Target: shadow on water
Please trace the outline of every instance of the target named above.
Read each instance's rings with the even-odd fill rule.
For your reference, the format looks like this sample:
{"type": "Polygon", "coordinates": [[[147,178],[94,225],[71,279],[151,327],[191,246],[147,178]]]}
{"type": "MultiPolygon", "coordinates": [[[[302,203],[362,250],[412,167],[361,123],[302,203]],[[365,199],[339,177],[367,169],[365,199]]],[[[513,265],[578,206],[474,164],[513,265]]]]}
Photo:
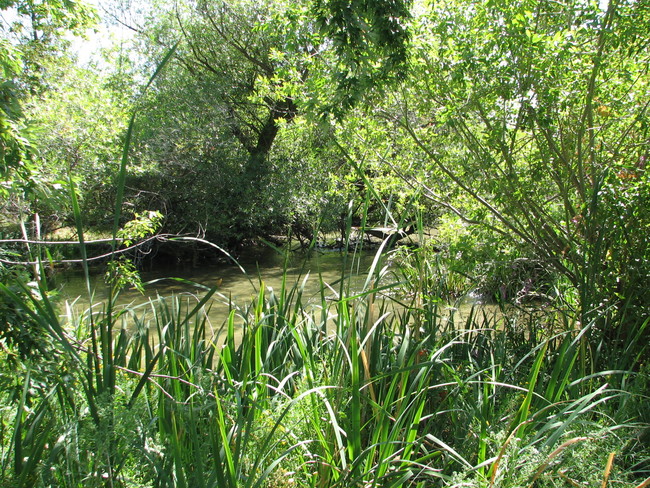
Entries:
{"type": "MultiPolygon", "coordinates": [[[[145,293],[132,289],[124,289],[118,295],[116,305],[118,309],[128,308],[137,312],[142,323],[147,323],[151,308],[147,306],[151,301],[164,299],[168,302],[174,298],[184,300],[189,307],[193,307],[209,289],[218,284],[218,290],[208,307],[207,318],[214,334],[219,334],[233,309],[242,310],[255,301],[262,286],[268,294],[281,290],[284,283],[288,289],[298,282],[302,287],[302,304],[305,309],[322,306],[323,298],[332,303],[336,302],[342,294],[349,296],[362,292],[367,284],[368,273],[376,256],[375,251],[364,251],[353,253],[315,251],[310,253],[294,252],[284,256],[269,248],[256,248],[238,258],[239,266],[224,263],[195,267],[189,266],[159,265],[155,269],[140,272],[145,293]]],[[[57,276],[55,284],[59,290],[59,300],[63,311],[65,304],[73,304],[73,308],[78,315],[91,310],[83,273],[79,271],[68,271],[57,276]]],[[[91,275],[91,287],[93,294],[93,311],[105,302],[109,294],[108,286],[104,281],[102,272],[91,275]]],[[[461,319],[477,304],[477,299],[466,298],[454,304],[445,304],[441,309],[444,315],[461,319]]],[[[396,273],[386,273],[382,276],[380,285],[373,282],[374,286],[387,289],[389,296],[393,289],[398,289],[396,273]]],[[[394,311],[402,308],[399,301],[390,302],[394,311]]],[[[382,255],[383,267],[389,262],[388,255],[382,255]]],[[[239,317],[235,325],[239,327],[243,319],[239,317]]]]}
{"type": "MultiPolygon", "coordinates": [[[[121,307],[129,305],[141,305],[159,297],[183,296],[193,297],[203,293],[198,285],[209,288],[218,285],[218,293],[222,298],[215,298],[210,311],[210,320],[218,324],[228,316],[228,304],[220,304],[224,297],[236,304],[242,305],[256,298],[261,286],[277,290],[281,288],[284,279],[289,287],[309,275],[305,285],[304,295],[307,299],[313,297],[320,297],[321,280],[338,291],[342,285],[353,289],[358,283],[362,283],[364,275],[373,259],[373,253],[360,253],[354,256],[338,252],[316,253],[292,253],[285,257],[270,249],[256,249],[241,257],[238,262],[244,272],[236,265],[224,263],[197,267],[176,265],[159,265],[155,269],[142,271],[140,275],[144,286],[144,294],[133,288],[121,290],[116,304],[121,307]]],[[[78,308],[88,307],[87,287],[81,270],[70,270],[55,275],[55,285],[59,292],[60,303],[75,301],[78,308]]],[[[91,287],[95,304],[104,302],[110,293],[102,272],[97,272],[91,275],[91,287]]]]}

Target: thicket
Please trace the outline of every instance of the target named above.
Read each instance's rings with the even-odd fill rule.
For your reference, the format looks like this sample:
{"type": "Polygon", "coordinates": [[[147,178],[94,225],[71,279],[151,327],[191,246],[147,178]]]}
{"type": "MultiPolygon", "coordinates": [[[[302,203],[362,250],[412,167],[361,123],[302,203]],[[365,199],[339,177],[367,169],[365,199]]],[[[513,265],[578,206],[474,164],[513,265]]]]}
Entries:
{"type": "Polygon", "coordinates": [[[7,2],[24,16],[0,45],[0,66],[6,79],[0,88],[2,231],[1,265],[0,480],[4,486],[559,486],[601,483],[644,488],[650,482],[648,396],[649,280],[648,215],[648,3],[643,1],[592,3],[442,1],[429,5],[388,2],[317,2],[199,2],[170,9],[152,2],[138,18],[137,59],[117,52],[114,72],[77,68],[67,56],[63,31],[80,32],[94,17],[82,4],[55,4],[45,12],[28,2],[7,2]],[[141,286],[134,264],[118,256],[156,234],[162,239],[199,243],[220,255],[251,238],[287,232],[313,247],[320,231],[339,232],[347,261],[338,284],[322,283],[319,296],[306,298],[300,281],[270,291],[261,283],[252,303],[235,303],[200,284],[195,295],[156,299],[145,306],[117,307],[123,286],[141,286]],[[72,230],[87,283],[86,310],[58,302],[47,284],[47,267],[57,261],[41,238],[62,224],[72,230]],[[357,265],[351,230],[377,226],[414,231],[421,247],[389,252],[391,238],[382,242],[362,287],[352,287],[346,277],[357,265]],[[108,301],[96,305],[88,269],[93,257],[85,237],[90,226],[108,234],[108,301]],[[494,315],[476,308],[468,318],[458,319],[449,303],[472,291],[502,305],[494,315]],[[214,325],[205,312],[214,298],[228,303],[230,312],[214,325]],[[155,73],[139,90],[123,80],[147,79],[142,73],[155,73]]]}
{"type": "MultiPolygon", "coordinates": [[[[320,297],[304,296],[301,280],[272,291],[260,283],[258,296],[250,303],[234,304],[215,287],[200,294],[161,298],[139,307],[116,308],[117,286],[108,302],[82,311],[69,305],[62,314],[43,289],[40,298],[24,286],[21,294],[2,285],[3,296],[26,316],[20,328],[31,325],[45,332],[46,350],[25,355],[4,343],[3,382],[2,486],[559,486],[582,483],[645,486],[649,474],[646,345],[631,342],[601,370],[589,336],[596,323],[579,324],[568,314],[521,309],[487,313],[478,308],[461,320],[440,299],[445,293],[440,276],[423,261],[413,264],[409,276],[387,265],[388,255],[378,253],[363,287],[352,289],[344,278],[336,287],[323,283],[320,297]],[[231,304],[222,324],[210,324],[205,310],[213,298],[231,304]]],[[[351,254],[350,270],[357,266],[351,254]]]]}

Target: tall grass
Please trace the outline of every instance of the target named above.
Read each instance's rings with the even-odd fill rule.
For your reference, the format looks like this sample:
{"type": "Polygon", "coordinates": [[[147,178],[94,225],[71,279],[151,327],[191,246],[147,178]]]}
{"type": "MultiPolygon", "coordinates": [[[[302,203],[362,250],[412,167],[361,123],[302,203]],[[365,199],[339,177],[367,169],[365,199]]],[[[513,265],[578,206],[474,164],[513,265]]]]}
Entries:
{"type": "Polygon", "coordinates": [[[395,303],[388,298],[395,289],[422,287],[419,281],[395,283],[383,264],[385,254],[377,254],[364,287],[329,298],[323,292],[317,304],[304,298],[304,280],[272,290],[261,286],[257,297],[249,303],[233,305],[217,332],[207,321],[207,309],[218,290],[205,290],[201,295],[152,300],[149,304],[118,311],[111,304],[90,307],[86,313],[58,313],[46,293],[27,304],[5,287],[1,291],[48,331],[53,341],[53,369],[24,362],[15,398],[3,397],[2,486],[153,486],[157,487],[366,486],[522,486],[602,482],[607,465],[607,482],[636,487],[649,475],[641,460],[648,447],[628,447],[642,431],[640,379],[647,381],[647,367],[584,374],[592,353],[582,345],[590,326],[572,327],[546,337],[531,333],[530,316],[514,314],[506,318],[477,310],[461,322],[427,305],[395,303]],[[110,348],[92,334],[99,329],[110,331],[110,348]]]}
{"type": "Polygon", "coordinates": [[[214,288],[199,287],[200,294],[153,299],[147,304],[117,309],[115,289],[104,304],[95,304],[89,282],[86,313],[69,304],[61,314],[42,283],[39,294],[22,282],[0,287],[1,294],[50,337],[50,355],[40,364],[26,358],[3,370],[3,381],[13,387],[2,397],[1,462],[0,478],[3,486],[306,487],[550,486],[588,484],[641,486],[648,475],[647,404],[648,366],[640,355],[613,363],[607,371],[594,371],[596,351],[587,340],[596,322],[581,325],[567,313],[544,317],[515,308],[494,313],[476,308],[465,319],[445,310],[443,297],[449,297],[449,286],[425,254],[416,254],[411,265],[397,268],[389,260],[385,242],[377,251],[363,283],[354,289],[346,278],[360,263],[352,252],[337,288],[322,281],[317,301],[303,296],[306,277],[272,290],[260,283],[258,295],[248,303],[231,304],[220,325],[207,321],[212,299],[228,300],[214,288]]]}
{"type": "MultiPolygon", "coordinates": [[[[596,371],[600,352],[589,340],[591,328],[603,326],[598,316],[583,324],[567,313],[544,318],[515,309],[493,314],[476,308],[465,319],[445,311],[444,301],[459,291],[459,281],[445,274],[445,264],[423,251],[409,255],[409,264],[389,264],[386,241],[378,248],[363,284],[355,289],[345,277],[360,266],[357,253],[348,253],[338,286],[322,281],[317,301],[304,297],[304,278],[271,291],[262,284],[251,303],[232,303],[221,324],[210,324],[207,312],[219,289],[202,287],[200,294],[153,299],[145,305],[116,308],[117,288],[111,287],[108,301],[97,305],[86,265],[87,309],[83,314],[70,304],[62,314],[42,281],[34,287],[17,278],[0,293],[26,320],[14,326],[43,330],[49,341],[39,358],[21,357],[6,349],[2,354],[11,360],[0,367],[4,389],[0,393],[0,485],[10,487],[56,486],[61,487],[367,487],[620,485],[645,487],[650,473],[648,443],[648,366],[639,343],[643,334],[625,339],[633,357],[611,361],[605,371],[596,371]]],[[[72,197],[83,256],[83,224],[73,190],[72,197]]],[[[118,180],[122,189],[128,154],[127,142],[118,180]]],[[[122,203],[118,190],[115,236],[122,203]]]]}
{"type": "Polygon", "coordinates": [[[462,319],[444,306],[450,287],[426,255],[417,253],[409,267],[397,267],[386,252],[387,242],[378,249],[362,284],[353,288],[347,278],[359,265],[358,255],[350,253],[337,286],[322,281],[317,299],[303,295],[306,277],[273,289],[260,284],[257,296],[248,303],[232,303],[215,288],[199,287],[197,294],[153,299],[147,304],[117,309],[115,287],[104,304],[95,304],[89,278],[86,312],[69,304],[61,314],[42,282],[38,292],[21,280],[0,288],[3,297],[49,337],[48,354],[37,361],[16,357],[0,371],[7,390],[1,396],[0,479],[2,486],[121,487],[369,487],[614,485],[641,486],[650,475],[647,406],[648,366],[642,355],[613,362],[607,370],[595,371],[597,351],[588,339],[596,321],[582,325],[568,313],[543,316],[514,308],[492,313],[478,307],[462,319]],[[209,323],[208,311],[213,299],[228,300],[230,307],[221,324],[209,323]]]}

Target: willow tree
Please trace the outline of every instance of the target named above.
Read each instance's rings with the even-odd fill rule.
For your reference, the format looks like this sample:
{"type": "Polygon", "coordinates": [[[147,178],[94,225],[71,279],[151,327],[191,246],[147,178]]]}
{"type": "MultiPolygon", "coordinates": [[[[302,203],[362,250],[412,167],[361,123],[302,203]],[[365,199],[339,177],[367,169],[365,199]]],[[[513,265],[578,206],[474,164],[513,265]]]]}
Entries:
{"type": "Polygon", "coordinates": [[[201,83],[209,82],[210,92],[222,112],[220,123],[225,125],[248,155],[245,171],[246,176],[256,192],[262,190],[264,178],[269,168],[267,162],[282,121],[291,121],[297,116],[298,109],[294,98],[285,85],[285,71],[288,67],[300,71],[300,54],[307,54],[309,47],[300,37],[301,28],[293,7],[282,2],[251,2],[199,1],[185,11],[176,10],[175,14],[183,42],[178,59],[193,77],[201,83]]]}
{"type": "MultiPolygon", "coordinates": [[[[187,208],[182,217],[191,216],[215,234],[212,239],[230,233],[229,241],[235,241],[268,231],[279,231],[285,224],[304,219],[305,213],[312,212],[310,225],[321,219],[318,201],[328,200],[329,172],[340,162],[340,155],[333,155],[327,129],[305,123],[305,118],[317,119],[330,109],[340,115],[354,104],[352,95],[375,80],[385,80],[391,71],[388,67],[378,70],[372,65],[355,66],[355,55],[339,63],[334,55],[340,23],[328,24],[328,15],[336,10],[335,6],[308,0],[297,2],[240,0],[235,2],[180,2],[171,7],[160,5],[152,7],[149,22],[138,29],[146,36],[148,50],[181,40],[176,53],[176,65],[161,77],[156,91],[151,93],[150,116],[142,126],[142,153],[165,174],[169,208],[187,208]],[[341,97],[337,96],[346,86],[355,88],[341,97]],[[197,199],[206,205],[187,204],[197,199]]],[[[384,12],[373,7],[350,20],[366,29],[380,21],[384,12]]],[[[335,205],[325,204],[328,220],[341,214],[332,207],[339,207],[340,198],[335,205]]],[[[385,30],[370,29],[368,36],[375,38],[385,30]]],[[[378,48],[382,55],[389,53],[388,46],[378,48]]]]}
{"type": "Polygon", "coordinates": [[[400,112],[385,111],[381,114],[419,147],[422,173],[404,173],[432,199],[470,224],[478,224],[514,243],[540,265],[556,271],[575,290],[580,317],[585,325],[614,313],[625,316],[615,336],[632,339],[647,316],[649,266],[650,253],[644,236],[650,227],[648,208],[649,182],[645,165],[650,151],[648,107],[650,98],[648,51],[650,15],[648,2],[610,0],[604,9],[595,2],[550,2],[527,0],[513,2],[449,0],[422,7],[414,29],[414,44],[411,50],[411,79],[393,99],[400,112]],[[441,183],[448,182],[460,191],[458,200],[449,200],[441,183]]]}
{"type": "Polygon", "coordinates": [[[299,82],[307,75],[305,65],[314,47],[313,34],[302,15],[304,5],[298,3],[237,1],[180,3],[173,6],[153,5],[147,21],[137,28],[143,36],[146,55],[179,41],[174,64],[157,80],[156,89],[151,92],[138,130],[136,164],[140,170],[131,186],[156,197],[169,217],[168,222],[172,231],[200,232],[223,245],[234,246],[251,237],[283,232],[294,223],[301,228],[320,184],[318,172],[313,171],[313,155],[304,152],[319,139],[318,132],[303,124],[292,124],[300,114],[297,99],[299,82]]]}

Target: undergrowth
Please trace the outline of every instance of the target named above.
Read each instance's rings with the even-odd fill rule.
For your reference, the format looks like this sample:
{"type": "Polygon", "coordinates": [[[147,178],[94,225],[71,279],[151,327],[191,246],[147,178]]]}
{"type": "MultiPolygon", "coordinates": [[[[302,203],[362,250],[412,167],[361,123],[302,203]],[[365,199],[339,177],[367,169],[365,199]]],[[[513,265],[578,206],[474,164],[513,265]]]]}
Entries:
{"type": "Polygon", "coordinates": [[[212,288],[199,297],[180,296],[118,311],[110,304],[90,306],[86,313],[56,313],[45,289],[34,295],[25,283],[20,294],[3,285],[3,296],[18,311],[48,332],[49,360],[23,360],[10,344],[3,344],[2,381],[1,486],[243,487],[420,486],[558,486],[608,483],[614,486],[642,486],[648,475],[647,363],[633,362],[618,370],[594,371],[588,324],[580,326],[564,316],[564,326],[558,331],[536,317],[513,308],[507,316],[477,310],[461,321],[435,305],[423,305],[416,292],[421,282],[395,282],[378,253],[363,288],[349,291],[343,283],[336,299],[327,298],[325,283],[319,303],[304,299],[301,281],[273,290],[261,286],[258,297],[249,304],[232,305],[220,331],[213,331],[207,320],[207,306],[219,292],[212,288]],[[413,285],[414,293],[398,300],[394,289],[413,285]]]}

